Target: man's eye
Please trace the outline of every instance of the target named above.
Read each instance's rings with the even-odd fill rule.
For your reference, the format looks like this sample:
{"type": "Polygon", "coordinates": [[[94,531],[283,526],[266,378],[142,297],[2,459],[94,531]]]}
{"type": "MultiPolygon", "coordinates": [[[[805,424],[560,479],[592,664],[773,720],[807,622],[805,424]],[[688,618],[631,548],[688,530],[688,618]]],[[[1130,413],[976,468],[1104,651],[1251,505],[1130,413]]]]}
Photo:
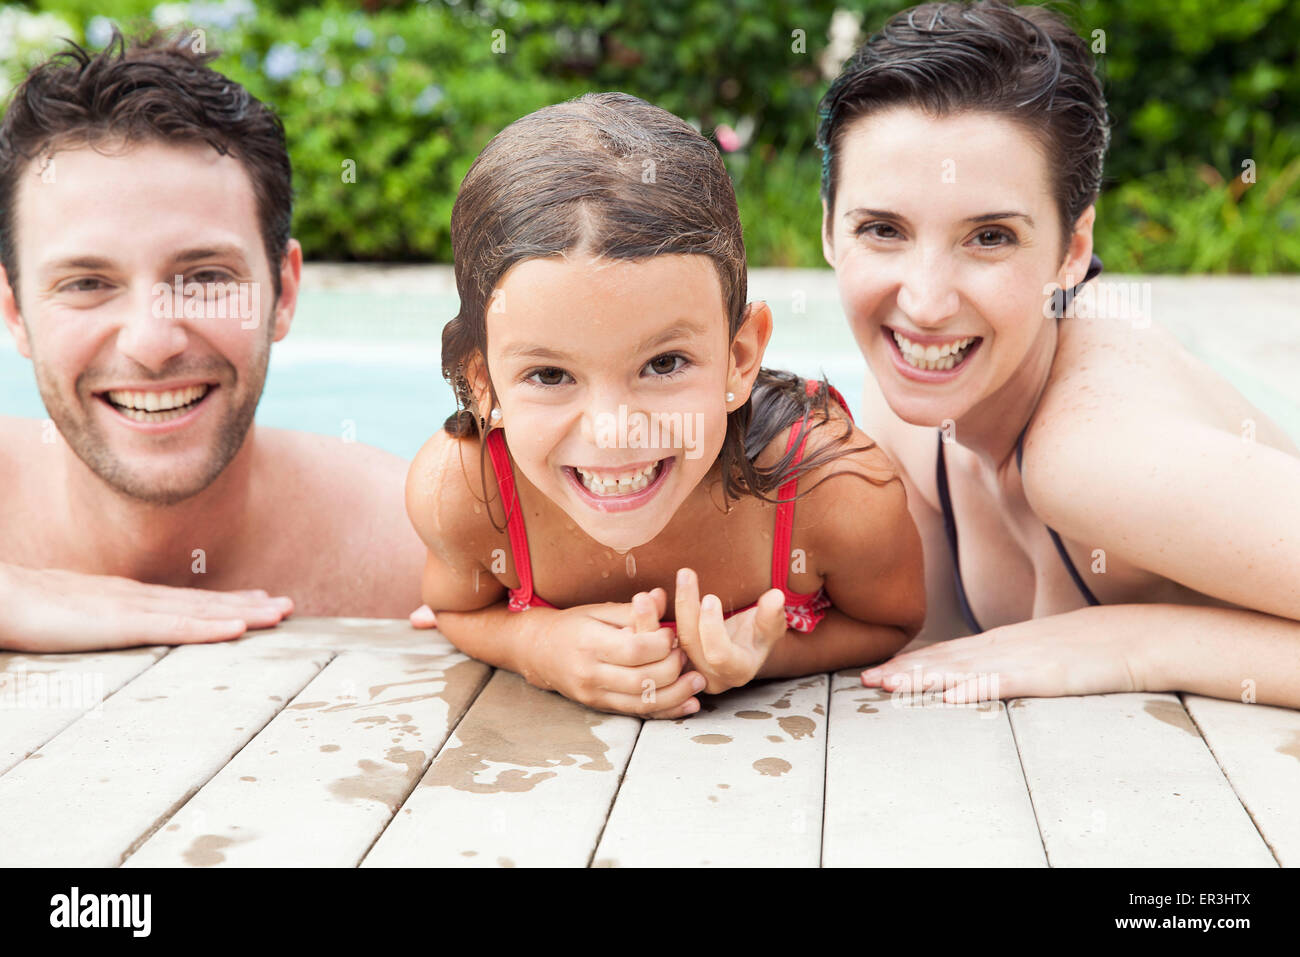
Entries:
{"type": "Polygon", "coordinates": [[[667,376],[679,371],[683,368],[687,360],[679,354],[666,354],[655,357],[645,366],[659,376],[667,376]]]}
{"type": "Polygon", "coordinates": [[[545,386],[553,386],[562,384],[564,379],[567,374],[561,369],[554,367],[549,367],[536,370],[527,377],[529,381],[535,381],[537,384],[545,386]]]}
{"type": "Polygon", "coordinates": [[[83,278],[67,282],[59,288],[59,292],[72,292],[72,293],[96,291],[104,285],[101,280],[93,278],[83,278]]]}

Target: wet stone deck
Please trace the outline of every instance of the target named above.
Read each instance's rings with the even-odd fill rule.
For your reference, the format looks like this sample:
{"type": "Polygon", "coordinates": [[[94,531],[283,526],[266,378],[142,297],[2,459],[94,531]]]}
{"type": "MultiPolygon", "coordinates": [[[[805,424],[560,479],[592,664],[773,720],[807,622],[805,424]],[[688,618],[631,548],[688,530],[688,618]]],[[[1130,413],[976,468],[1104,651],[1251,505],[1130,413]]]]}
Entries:
{"type": "Polygon", "coordinates": [[[704,711],[681,722],[650,721],[596,712],[458,654],[441,636],[394,621],[301,618],[231,643],[73,655],[0,654],[0,866],[829,866],[934,865],[1057,866],[1287,866],[1300,861],[1300,711],[1171,694],[1115,694],[952,707],[862,689],[856,671],[762,682],[705,701],[704,711]]]}

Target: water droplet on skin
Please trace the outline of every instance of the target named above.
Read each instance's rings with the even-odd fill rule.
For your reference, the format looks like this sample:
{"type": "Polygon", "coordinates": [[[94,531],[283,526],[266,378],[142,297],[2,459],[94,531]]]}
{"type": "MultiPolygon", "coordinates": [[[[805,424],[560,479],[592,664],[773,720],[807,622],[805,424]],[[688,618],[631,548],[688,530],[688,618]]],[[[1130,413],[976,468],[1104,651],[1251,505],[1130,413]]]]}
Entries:
{"type": "Polygon", "coordinates": [[[636,566],[635,557],[629,552],[626,557],[625,564],[627,576],[630,578],[634,578],[636,574],[636,566]]]}

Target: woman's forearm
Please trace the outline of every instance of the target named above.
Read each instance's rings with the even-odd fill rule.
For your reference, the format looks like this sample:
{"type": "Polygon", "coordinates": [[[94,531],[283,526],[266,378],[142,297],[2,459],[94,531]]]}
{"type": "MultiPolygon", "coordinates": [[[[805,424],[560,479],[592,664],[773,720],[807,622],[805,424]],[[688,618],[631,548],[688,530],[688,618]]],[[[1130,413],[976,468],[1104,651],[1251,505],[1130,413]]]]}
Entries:
{"type": "Polygon", "coordinates": [[[438,630],[462,652],[488,664],[515,672],[537,687],[551,690],[537,672],[532,651],[537,648],[545,628],[558,612],[554,609],[538,607],[521,612],[510,612],[506,600],[486,608],[468,612],[441,611],[435,613],[438,630]]]}
{"type": "Polygon", "coordinates": [[[1300,708],[1300,622],[1250,610],[1166,604],[1109,606],[1114,616],[1123,616],[1126,630],[1131,630],[1136,650],[1135,660],[1141,685],[1148,690],[1190,692],[1218,698],[1300,708]]]}
{"type": "Polygon", "coordinates": [[[899,627],[869,624],[846,615],[832,607],[811,634],[788,630],[773,648],[757,676],[761,678],[793,677],[874,663],[890,657],[907,644],[911,637],[899,627]]]}

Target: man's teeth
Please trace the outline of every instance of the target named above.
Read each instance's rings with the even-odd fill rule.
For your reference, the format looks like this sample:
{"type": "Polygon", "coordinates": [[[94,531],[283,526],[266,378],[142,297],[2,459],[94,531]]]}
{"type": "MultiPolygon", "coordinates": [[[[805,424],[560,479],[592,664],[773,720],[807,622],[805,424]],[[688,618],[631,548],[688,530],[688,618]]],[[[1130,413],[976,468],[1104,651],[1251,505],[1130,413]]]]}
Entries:
{"type": "Polygon", "coordinates": [[[624,473],[598,475],[591,471],[578,467],[574,467],[580,478],[584,487],[594,494],[607,496],[629,494],[643,489],[655,479],[662,462],[657,462],[641,469],[624,473]]]}
{"type": "Polygon", "coordinates": [[[115,390],[107,392],[107,399],[125,416],[139,422],[159,422],[169,420],[185,413],[189,407],[205,396],[211,387],[207,385],[198,385],[176,390],[160,392],[142,392],[123,390],[115,390]]]}
{"type": "Polygon", "coordinates": [[[949,370],[962,360],[978,337],[968,337],[941,345],[922,345],[911,340],[896,331],[891,331],[901,353],[908,363],[917,368],[927,370],[949,370]]]}

